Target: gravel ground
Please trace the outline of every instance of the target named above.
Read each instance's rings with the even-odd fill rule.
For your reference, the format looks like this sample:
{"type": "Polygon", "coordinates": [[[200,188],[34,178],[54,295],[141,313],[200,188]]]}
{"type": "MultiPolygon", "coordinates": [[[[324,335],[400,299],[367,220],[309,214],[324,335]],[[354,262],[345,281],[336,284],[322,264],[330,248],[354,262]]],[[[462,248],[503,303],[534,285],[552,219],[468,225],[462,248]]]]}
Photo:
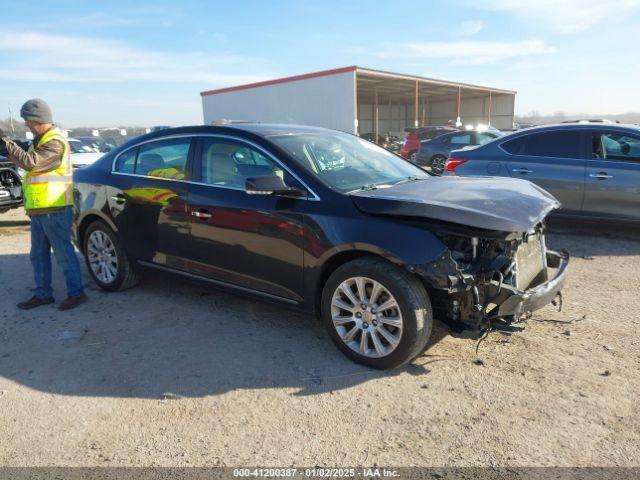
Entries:
{"type": "MultiPolygon", "coordinates": [[[[566,248],[574,255],[562,313],[548,306],[526,321],[524,331],[508,335],[492,332],[475,353],[476,341],[437,322],[431,346],[415,363],[399,371],[381,373],[351,363],[334,347],[320,324],[307,315],[168,278],[149,278],[137,288],[118,294],[104,294],[86,278],[90,302],[75,310],[61,314],[53,305],[22,313],[14,305],[30,295],[31,273],[27,217],[14,211],[0,216],[0,385],[0,466],[244,466],[328,465],[455,466],[639,466],[640,316],[640,234],[613,228],[554,227],[547,241],[551,248],[566,248]]],[[[63,278],[56,270],[55,286],[58,299],[63,298],[63,278]]]]}

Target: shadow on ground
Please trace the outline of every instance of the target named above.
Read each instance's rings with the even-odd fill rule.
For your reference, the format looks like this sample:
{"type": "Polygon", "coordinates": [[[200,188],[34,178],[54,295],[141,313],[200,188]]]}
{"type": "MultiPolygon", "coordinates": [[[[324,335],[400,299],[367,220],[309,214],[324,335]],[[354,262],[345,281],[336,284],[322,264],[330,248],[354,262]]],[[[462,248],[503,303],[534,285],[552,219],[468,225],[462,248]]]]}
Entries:
{"type": "MultiPolygon", "coordinates": [[[[142,284],[126,292],[104,293],[87,281],[90,302],[70,312],[59,312],[53,304],[25,312],[15,308],[15,303],[27,296],[31,273],[28,255],[8,255],[0,257],[0,283],[8,286],[0,303],[0,376],[43,392],[68,395],[151,398],[160,399],[214,395],[239,389],[292,388],[295,395],[310,395],[348,388],[375,379],[388,378],[405,373],[419,376],[430,371],[417,363],[395,371],[379,371],[354,364],[340,353],[332,343],[320,322],[312,316],[257,300],[248,299],[165,276],[146,277],[142,284]]],[[[437,324],[431,340],[431,346],[448,334],[447,326],[437,324]]],[[[63,279],[58,277],[54,283],[61,299],[63,279]]]]}
{"type": "Polygon", "coordinates": [[[0,221],[0,228],[5,227],[29,227],[30,223],[29,221],[17,220],[7,220],[3,221],[0,221]]]}
{"type": "Polygon", "coordinates": [[[554,249],[566,248],[574,257],[589,257],[613,255],[629,256],[640,255],[640,226],[632,226],[616,223],[604,222],[600,223],[552,218],[548,220],[548,227],[547,231],[548,237],[547,245],[554,249]]]}
{"type": "MultiPolygon", "coordinates": [[[[350,388],[373,379],[388,379],[401,374],[425,375],[445,359],[430,355],[429,348],[417,362],[399,370],[382,372],[356,365],[344,357],[333,345],[320,322],[308,315],[259,301],[221,292],[166,276],[147,277],[142,285],[125,292],[107,294],[98,290],[90,281],[86,283],[91,302],[73,311],[61,313],[52,305],[25,312],[18,310],[14,304],[30,295],[31,267],[27,255],[0,255],[0,282],[4,294],[0,300],[0,376],[43,392],[68,395],[126,397],[163,399],[215,395],[239,389],[291,388],[294,395],[310,395],[350,388]]],[[[640,237],[618,236],[607,231],[594,236],[552,227],[549,243],[550,248],[567,248],[574,256],[619,255],[636,255],[640,253],[640,237]]],[[[430,347],[451,333],[446,325],[436,322],[430,347]]],[[[61,299],[63,282],[58,272],[54,284],[61,299]]]]}

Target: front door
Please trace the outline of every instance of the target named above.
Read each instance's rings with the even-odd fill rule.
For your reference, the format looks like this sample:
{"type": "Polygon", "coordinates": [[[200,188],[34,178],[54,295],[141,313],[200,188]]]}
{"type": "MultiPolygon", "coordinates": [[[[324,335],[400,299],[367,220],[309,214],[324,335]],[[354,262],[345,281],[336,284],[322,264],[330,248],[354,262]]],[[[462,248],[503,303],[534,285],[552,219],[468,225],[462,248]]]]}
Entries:
{"type": "Polygon", "coordinates": [[[190,137],[180,137],[149,142],[124,152],[117,157],[112,183],[106,187],[106,191],[111,215],[118,229],[118,233],[124,244],[125,249],[134,260],[180,268],[188,254],[189,228],[189,218],[186,207],[187,185],[186,181],[189,177],[189,157],[192,141],[190,137]]]}
{"type": "Polygon", "coordinates": [[[241,140],[224,137],[201,137],[195,161],[195,173],[197,182],[190,186],[188,198],[188,208],[191,219],[191,273],[277,297],[298,302],[302,300],[303,284],[303,214],[307,198],[293,198],[264,195],[250,195],[245,192],[246,178],[263,175],[280,175],[288,186],[302,186],[290,174],[265,151],[241,140]]]}
{"type": "Polygon", "coordinates": [[[561,202],[563,211],[567,213],[579,213],[582,208],[584,193],[584,183],[586,163],[585,156],[585,134],[577,130],[556,130],[521,136],[506,142],[502,146],[510,155],[507,164],[511,176],[531,181],[548,191],[561,202]]]}
{"type": "Polygon", "coordinates": [[[591,157],[587,162],[587,170],[584,210],[587,215],[623,218],[640,220],[640,135],[634,135],[616,131],[599,130],[592,133],[592,152],[591,157]]]}

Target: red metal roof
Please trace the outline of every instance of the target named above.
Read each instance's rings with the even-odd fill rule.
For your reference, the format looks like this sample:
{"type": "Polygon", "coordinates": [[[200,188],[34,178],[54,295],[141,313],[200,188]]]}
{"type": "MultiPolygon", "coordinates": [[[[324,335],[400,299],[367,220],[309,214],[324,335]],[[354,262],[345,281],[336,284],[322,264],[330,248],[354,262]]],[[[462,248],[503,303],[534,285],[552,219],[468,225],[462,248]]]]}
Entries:
{"type": "Polygon", "coordinates": [[[344,73],[357,70],[357,66],[349,66],[340,68],[293,76],[242,85],[206,91],[201,92],[201,96],[205,96],[259,87],[302,80],[319,77],[327,76],[344,73]]]}

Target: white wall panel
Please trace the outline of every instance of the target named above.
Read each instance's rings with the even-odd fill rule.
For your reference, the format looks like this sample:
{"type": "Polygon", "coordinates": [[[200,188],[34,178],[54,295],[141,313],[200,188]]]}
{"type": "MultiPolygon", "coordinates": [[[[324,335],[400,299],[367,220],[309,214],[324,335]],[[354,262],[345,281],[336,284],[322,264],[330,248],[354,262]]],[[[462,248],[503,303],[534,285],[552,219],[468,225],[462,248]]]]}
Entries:
{"type": "Polygon", "coordinates": [[[209,125],[214,121],[223,119],[234,120],[245,120],[266,123],[286,123],[319,126],[354,133],[356,116],[354,91],[355,71],[263,86],[202,96],[204,124],[209,125]]]}

